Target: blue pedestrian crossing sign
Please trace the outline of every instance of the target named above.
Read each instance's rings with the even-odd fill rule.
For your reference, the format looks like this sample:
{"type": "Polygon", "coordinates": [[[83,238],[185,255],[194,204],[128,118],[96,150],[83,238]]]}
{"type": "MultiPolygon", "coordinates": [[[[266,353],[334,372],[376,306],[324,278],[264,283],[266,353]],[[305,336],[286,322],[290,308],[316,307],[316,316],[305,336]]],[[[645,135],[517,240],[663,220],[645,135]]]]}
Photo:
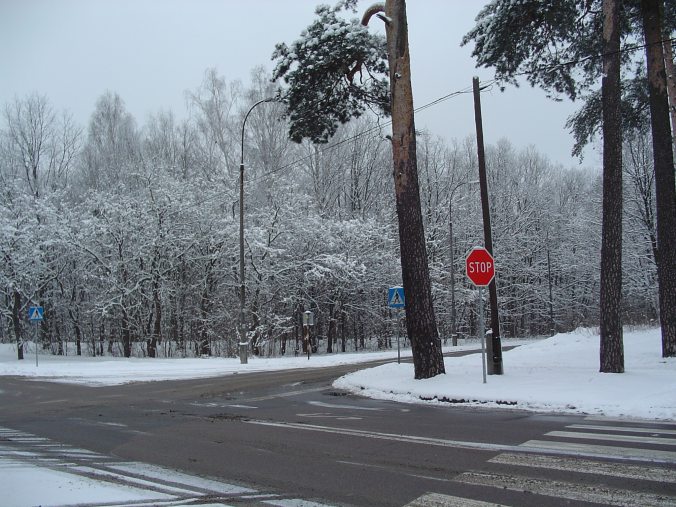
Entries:
{"type": "Polygon", "coordinates": [[[392,287],[388,289],[388,304],[390,308],[405,308],[405,302],[404,291],[403,287],[392,287]]]}
{"type": "Polygon", "coordinates": [[[28,316],[30,321],[42,321],[44,317],[44,310],[42,306],[30,306],[29,309],[28,316]]]}

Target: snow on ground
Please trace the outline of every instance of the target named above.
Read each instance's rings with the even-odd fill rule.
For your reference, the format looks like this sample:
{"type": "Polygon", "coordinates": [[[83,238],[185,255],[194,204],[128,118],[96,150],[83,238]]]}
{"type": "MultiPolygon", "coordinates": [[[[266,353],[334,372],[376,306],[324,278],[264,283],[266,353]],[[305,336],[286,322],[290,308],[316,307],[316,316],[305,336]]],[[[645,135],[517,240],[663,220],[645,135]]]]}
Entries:
{"type": "MultiPolygon", "coordinates": [[[[17,361],[15,345],[0,345],[0,377],[12,375],[63,383],[82,384],[92,386],[120,385],[124,383],[204,378],[251,372],[272,371],[302,368],[316,368],[347,364],[354,364],[381,359],[396,358],[396,351],[369,353],[352,353],[329,355],[311,355],[309,361],[306,355],[265,358],[250,356],[247,364],[241,364],[239,359],[214,357],[198,358],[134,358],[67,356],[39,355],[37,368],[32,344],[28,345],[29,351],[25,352],[23,361],[17,361]]],[[[402,357],[410,357],[410,350],[402,350],[402,357]]],[[[475,344],[464,348],[477,348],[475,344]]]]}
{"type": "MultiPolygon", "coordinates": [[[[14,345],[0,345],[0,376],[15,375],[50,381],[82,384],[91,386],[114,385],[132,382],[213,377],[240,373],[352,364],[375,360],[391,360],[389,364],[356,372],[337,380],[333,385],[365,396],[406,402],[446,404],[459,403],[482,406],[653,419],[676,419],[676,359],[662,359],[660,329],[624,332],[625,374],[599,374],[599,336],[589,330],[582,330],[532,342],[506,341],[502,344],[517,343],[523,345],[503,353],[505,375],[487,377],[487,384],[482,383],[481,354],[445,358],[446,374],[425,380],[413,380],[413,366],[409,363],[396,364],[397,351],[324,355],[272,358],[250,357],[247,365],[241,365],[238,359],[214,358],[176,359],[136,359],[40,355],[37,367],[33,356],[28,352],[22,362],[17,360],[14,345]]],[[[474,341],[458,347],[445,346],[446,351],[475,349],[478,343],[474,341]]],[[[410,357],[410,350],[403,349],[401,357],[410,357]]]]}
{"type": "Polygon", "coordinates": [[[28,507],[38,505],[45,505],[47,495],[49,505],[53,505],[120,504],[130,502],[139,503],[143,501],[166,501],[174,498],[168,495],[153,494],[142,489],[86,477],[65,471],[60,471],[2,457],[0,461],[2,465],[3,475],[0,482],[3,486],[5,500],[15,507],[28,507]]]}
{"type": "Polygon", "coordinates": [[[615,417],[676,420],[676,358],[661,358],[661,337],[659,329],[628,332],[624,333],[625,374],[599,373],[599,336],[587,330],[580,330],[525,345],[503,353],[504,375],[487,377],[487,384],[483,383],[480,354],[445,359],[446,374],[423,380],[412,380],[413,373],[412,364],[390,364],[363,370],[338,379],[333,386],[369,397],[407,402],[446,404],[461,403],[479,406],[512,408],[539,411],[594,414],[615,417]]]}
{"type": "MultiPolygon", "coordinates": [[[[0,376],[17,375],[42,380],[83,384],[91,386],[114,385],[137,381],[153,381],[209,377],[248,372],[327,366],[383,359],[393,361],[382,366],[365,369],[338,379],[333,386],[375,398],[418,403],[432,403],[452,407],[455,402],[469,405],[542,411],[595,414],[617,417],[676,420],[676,358],[661,359],[660,330],[629,331],[624,334],[625,374],[602,374],[598,372],[599,335],[586,329],[524,344],[503,354],[505,374],[501,376],[488,376],[486,385],[482,380],[481,354],[446,358],[446,374],[420,381],[413,380],[413,366],[409,363],[396,364],[396,352],[347,354],[289,357],[272,359],[251,357],[248,365],[241,365],[237,359],[136,359],[40,356],[38,367],[29,353],[23,361],[16,360],[16,349],[11,345],[0,345],[0,376]]],[[[68,469],[54,470],[23,459],[23,453],[0,446],[0,466],[3,470],[0,489],[9,489],[13,505],[33,505],[42,502],[47,491],[51,502],[73,504],[92,501],[133,502],[143,506],[168,501],[161,494],[131,487],[100,477],[87,477],[68,469]]],[[[310,505],[303,500],[269,500],[270,505],[310,505]]],[[[446,351],[474,349],[478,345],[474,342],[457,347],[447,347],[446,351]]],[[[410,357],[410,350],[402,350],[402,357],[410,357]]]]}

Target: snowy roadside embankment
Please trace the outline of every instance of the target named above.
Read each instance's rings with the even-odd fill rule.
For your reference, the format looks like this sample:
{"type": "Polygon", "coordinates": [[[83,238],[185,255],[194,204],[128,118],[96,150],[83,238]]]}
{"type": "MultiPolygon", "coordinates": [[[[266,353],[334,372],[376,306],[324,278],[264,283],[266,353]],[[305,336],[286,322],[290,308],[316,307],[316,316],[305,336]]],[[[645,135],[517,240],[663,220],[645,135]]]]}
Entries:
{"type": "MultiPolygon", "coordinates": [[[[168,359],[88,357],[40,355],[38,367],[29,351],[23,361],[17,361],[15,347],[10,344],[0,345],[0,376],[16,375],[41,380],[99,386],[139,382],[216,377],[241,373],[303,368],[317,368],[379,360],[392,362],[385,365],[360,371],[338,379],[333,386],[366,396],[403,402],[476,405],[544,411],[582,413],[621,417],[676,420],[676,359],[662,359],[661,354],[660,329],[625,332],[624,340],[626,373],[620,374],[599,374],[599,336],[586,329],[533,342],[505,341],[503,345],[512,343],[522,345],[503,354],[505,374],[501,376],[488,376],[488,384],[482,384],[481,354],[445,358],[447,374],[424,380],[413,380],[413,366],[409,363],[396,364],[396,351],[326,355],[273,358],[250,357],[248,365],[241,365],[238,359],[218,358],[168,359]]],[[[477,343],[473,342],[457,347],[444,347],[447,352],[477,349],[477,343]]],[[[402,357],[410,357],[410,350],[402,350],[402,357]]]]}
{"type": "MultiPolygon", "coordinates": [[[[142,382],[216,377],[234,374],[304,368],[319,368],[376,361],[396,361],[397,349],[378,352],[341,353],[312,355],[309,361],[306,355],[265,358],[250,356],[247,364],[241,364],[239,359],[214,357],[198,358],[136,358],[72,356],[57,356],[49,354],[40,354],[36,365],[33,343],[27,343],[24,360],[18,362],[15,344],[0,344],[0,376],[19,376],[54,382],[81,384],[95,387],[117,385],[133,382],[142,382]]],[[[478,344],[476,340],[456,347],[444,346],[445,351],[477,350],[478,344]]],[[[401,349],[401,358],[411,357],[411,349],[401,349]]],[[[522,344],[525,340],[510,340],[506,344],[522,344]]]]}
{"type": "Polygon", "coordinates": [[[527,410],[594,414],[619,417],[676,420],[676,358],[661,358],[661,338],[659,329],[624,333],[625,374],[599,374],[599,336],[588,330],[581,330],[528,344],[503,353],[505,374],[501,376],[488,376],[486,385],[482,380],[481,356],[477,354],[463,357],[445,358],[446,374],[424,380],[414,380],[412,364],[389,364],[364,370],[343,377],[334,382],[334,387],[347,390],[368,397],[418,403],[452,404],[457,403],[481,406],[508,407],[527,410]]]}
{"type": "MultiPolygon", "coordinates": [[[[35,356],[28,352],[22,362],[16,359],[15,347],[11,345],[0,345],[0,376],[19,376],[54,382],[80,384],[91,386],[102,386],[119,385],[128,383],[170,380],[182,380],[214,377],[234,374],[304,368],[317,368],[387,359],[391,359],[394,353],[354,353],[312,356],[309,361],[307,356],[272,358],[249,357],[248,364],[241,364],[239,359],[214,357],[200,358],[137,358],[89,357],[40,355],[36,366],[35,356]]],[[[410,350],[401,353],[410,357],[410,350]]],[[[396,350],[393,357],[396,361],[396,350]]]]}

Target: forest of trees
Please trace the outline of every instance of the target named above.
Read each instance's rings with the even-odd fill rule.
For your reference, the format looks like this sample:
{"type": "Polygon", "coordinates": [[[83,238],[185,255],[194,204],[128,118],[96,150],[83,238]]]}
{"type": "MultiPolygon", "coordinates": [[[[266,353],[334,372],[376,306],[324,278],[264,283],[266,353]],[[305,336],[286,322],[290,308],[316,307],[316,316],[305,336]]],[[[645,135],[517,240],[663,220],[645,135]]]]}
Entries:
{"type": "MultiPolygon", "coordinates": [[[[171,111],[158,112],[140,124],[126,109],[122,98],[110,91],[100,97],[87,125],[79,127],[66,112],[55,111],[48,98],[34,93],[3,105],[0,120],[0,341],[21,344],[33,336],[26,312],[33,302],[43,305],[46,317],[39,330],[43,349],[59,354],[150,356],[236,355],[239,304],[238,193],[239,142],[243,115],[253,103],[275,93],[264,70],[253,71],[250,86],[230,81],[208,69],[201,86],[189,94],[189,115],[180,121],[171,111]]],[[[293,354],[301,339],[302,311],[315,312],[314,342],[320,353],[391,347],[396,315],[387,309],[387,288],[402,283],[393,189],[391,147],[375,119],[364,116],[341,127],[329,144],[291,143],[281,105],[271,102],[256,108],[248,119],[246,133],[246,283],[251,351],[263,355],[293,354]]],[[[501,323],[504,337],[545,335],[599,324],[599,256],[601,236],[601,171],[556,166],[533,147],[514,147],[505,139],[487,147],[487,162],[501,323]]],[[[464,256],[470,248],[483,242],[474,139],[444,141],[422,132],[418,137],[418,168],[432,290],[440,337],[450,341],[452,299],[457,303],[457,330],[462,338],[476,333],[476,293],[464,276],[464,256]],[[455,295],[449,281],[451,261],[455,266],[455,295]]],[[[649,136],[637,135],[624,141],[623,323],[657,323],[658,312],[653,161],[649,136]]]]}

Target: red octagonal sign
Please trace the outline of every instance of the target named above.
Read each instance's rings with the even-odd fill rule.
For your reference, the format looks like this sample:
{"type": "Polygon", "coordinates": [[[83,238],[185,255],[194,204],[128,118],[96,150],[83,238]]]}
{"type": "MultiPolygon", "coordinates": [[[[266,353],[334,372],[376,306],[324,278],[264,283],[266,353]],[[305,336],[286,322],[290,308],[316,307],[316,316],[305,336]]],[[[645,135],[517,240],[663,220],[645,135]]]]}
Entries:
{"type": "Polygon", "coordinates": [[[466,274],[475,286],[488,286],[495,276],[495,271],[494,260],[491,254],[483,247],[474,247],[468,254],[466,258],[466,274]]]}

